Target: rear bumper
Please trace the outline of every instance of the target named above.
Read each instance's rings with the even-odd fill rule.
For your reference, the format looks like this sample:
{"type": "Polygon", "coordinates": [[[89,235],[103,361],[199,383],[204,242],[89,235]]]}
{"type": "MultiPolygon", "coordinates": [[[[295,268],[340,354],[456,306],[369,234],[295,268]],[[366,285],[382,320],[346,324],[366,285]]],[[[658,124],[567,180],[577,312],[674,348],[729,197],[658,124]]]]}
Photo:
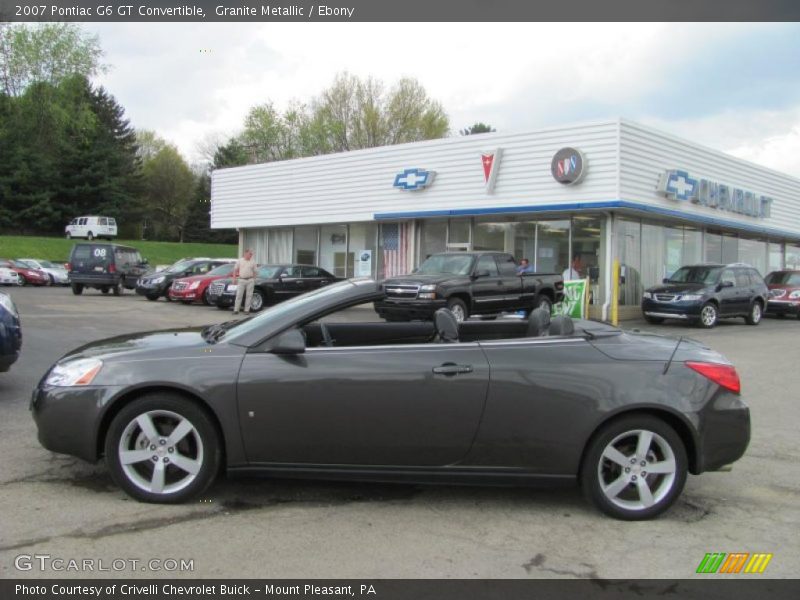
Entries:
{"type": "Polygon", "coordinates": [[[750,440],[751,428],[749,408],[745,405],[740,396],[729,392],[723,391],[710,401],[707,409],[703,415],[703,424],[699,441],[701,446],[698,455],[700,459],[697,466],[698,472],[719,470],[741,458],[747,449],[750,440]]]}
{"type": "Polygon", "coordinates": [[[115,274],[104,273],[92,274],[75,273],[73,272],[69,274],[70,283],[75,284],[79,284],[91,287],[114,286],[118,284],[119,280],[119,276],[115,274]]]}
{"type": "Polygon", "coordinates": [[[374,303],[374,308],[377,314],[383,318],[393,318],[411,320],[416,319],[427,320],[431,320],[436,310],[447,306],[447,301],[442,299],[424,301],[412,300],[397,301],[389,300],[382,300],[374,303]]]}

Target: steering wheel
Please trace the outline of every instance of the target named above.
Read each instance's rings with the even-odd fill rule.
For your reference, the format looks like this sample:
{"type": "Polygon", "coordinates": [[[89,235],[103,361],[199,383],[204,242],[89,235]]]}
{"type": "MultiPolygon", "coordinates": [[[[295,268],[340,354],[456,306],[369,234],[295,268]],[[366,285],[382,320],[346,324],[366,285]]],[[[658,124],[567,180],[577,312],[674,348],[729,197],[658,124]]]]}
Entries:
{"type": "Polygon", "coordinates": [[[320,322],[320,329],[323,339],[322,344],[327,347],[333,347],[334,340],[333,339],[328,328],[324,322],[320,322]]]}

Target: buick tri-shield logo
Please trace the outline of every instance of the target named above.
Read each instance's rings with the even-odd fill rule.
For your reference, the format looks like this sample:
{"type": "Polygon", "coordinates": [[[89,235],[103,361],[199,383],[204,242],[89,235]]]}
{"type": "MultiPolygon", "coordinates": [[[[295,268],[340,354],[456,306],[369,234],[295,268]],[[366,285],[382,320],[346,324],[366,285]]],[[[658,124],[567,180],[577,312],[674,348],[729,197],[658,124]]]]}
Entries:
{"type": "Polygon", "coordinates": [[[551,173],[555,180],[562,184],[569,185],[579,183],[584,177],[586,170],[586,165],[584,156],[578,149],[567,147],[559,150],[554,156],[551,163],[551,173]]]}
{"type": "Polygon", "coordinates": [[[431,171],[417,168],[405,169],[403,172],[396,175],[393,186],[402,190],[409,191],[413,191],[423,189],[431,185],[435,176],[435,171],[431,171]]]}

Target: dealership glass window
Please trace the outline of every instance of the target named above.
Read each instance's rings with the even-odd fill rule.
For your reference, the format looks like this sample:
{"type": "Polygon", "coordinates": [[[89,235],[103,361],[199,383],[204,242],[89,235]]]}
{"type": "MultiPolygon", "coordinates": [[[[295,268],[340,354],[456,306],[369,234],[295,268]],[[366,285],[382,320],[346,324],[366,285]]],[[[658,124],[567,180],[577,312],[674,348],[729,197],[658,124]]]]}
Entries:
{"type": "MultiPolygon", "coordinates": [[[[269,230],[268,243],[268,262],[274,264],[291,262],[292,258],[292,246],[293,230],[290,228],[276,228],[269,230]]],[[[259,240],[259,249],[261,246],[261,240],[259,240]]]]}
{"type": "Polygon", "coordinates": [[[722,243],[721,262],[724,264],[734,263],[739,261],[739,239],[733,234],[728,234],[722,233],[722,243]]]}
{"type": "Polygon", "coordinates": [[[641,223],[638,221],[616,218],[615,223],[616,254],[620,262],[622,273],[620,283],[619,301],[620,305],[638,305],[644,289],[641,277],[641,223]]]}
{"type": "Polygon", "coordinates": [[[447,235],[447,220],[426,220],[421,223],[419,262],[423,262],[429,255],[446,251],[447,235]]]}
{"type": "Polygon", "coordinates": [[[349,250],[347,272],[347,277],[375,277],[377,272],[377,224],[372,222],[351,224],[349,228],[349,250]]]}
{"type": "Polygon", "coordinates": [[[706,231],[704,235],[704,262],[719,263],[722,261],[722,236],[718,232],[706,231]]]}
{"type": "Polygon", "coordinates": [[[347,225],[327,225],[320,228],[320,253],[318,265],[338,277],[347,277],[346,273],[348,260],[347,259],[347,225]]]}
{"type": "Polygon", "coordinates": [[[505,251],[512,252],[514,245],[514,223],[506,222],[476,221],[473,233],[473,250],[498,251],[505,251]]]}
{"type": "Polygon", "coordinates": [[[768,243],[768,259],[767,272],[783,269],[783,245],[779,243],[768,243]]]}
{"type": "Polygon", "coordinates": [[[601,303],[603,291],[601,249],[602,234],[605,229],[605,218],[593,215],[580,215],[572,218],[572,248],[571,256],[574,257],[580,254],[582,266],[580,270],[580,276],[590,278],[590,302],[594,304],[601,303]]]}
{"type": "Polygon", "coordinates": [[[535,268],[537,272],[548,273],[562,273],[569,265],[569,236],[570,220],[553,220],[551,221],[539,221],[538,226],[538,241],[536,252],[535,268]]]}
{"type": "Polygon", "coordinates": [[[316,265],[319,232],[319,228],[315,226],[309,227],[296,227],[294,230],[294,262],[301,264],[316,265]]]}
{"type": "Polygon", "coordinates": [[[785,269],[795,270],[800,269],[800,245],[796,244],[787,244],[785,251],[785,269]]]}
{"type": "Polygon", "coordinates": [[[703,256],[702,231],[698,229],[690,227],[683,227],[683,233],[682,266],[685,265],[700,263],[704,261],[703,256]]]}
{"type": "Polygon", "coordinates": [[[754,267],[764,276],[767,272],[767,247],[766,242],[751,239],[739,238],[738,243],[738,262],[742,262],[754,267]]]}
{"type": "Polygon", "coordinates": [[[514,232],[515,239],[513,253],[515,258],[518,262],[523,258],[527,258],[532,266],[536,269],[536,254],[535,250],[536,238],[536,230],[537,226],[536,222],[517,222],[514,232]]]}
{"type": "Polygon", "coordinates": [[[450,219],[449,223],[448,242],[448,249],[453,250],[470,249],[472,240],[471,235],[471,219],[450,219]]]}

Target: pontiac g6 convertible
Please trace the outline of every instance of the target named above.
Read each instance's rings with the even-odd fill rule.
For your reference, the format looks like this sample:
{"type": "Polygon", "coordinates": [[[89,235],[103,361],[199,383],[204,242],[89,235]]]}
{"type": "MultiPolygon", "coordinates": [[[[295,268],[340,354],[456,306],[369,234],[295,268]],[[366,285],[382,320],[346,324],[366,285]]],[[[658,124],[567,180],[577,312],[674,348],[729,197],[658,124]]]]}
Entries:
{"type": "Polygon", "coordinates": [[[459,321],[445,308],[437,312],[433,322],[341,322],[333,313],[382,298],[382,285],[370,280],[350,280],[299,296],[251,318],[197,329],[143,333],[91,343],[64,356],[44,375],[31,400],[41,443],[50,450],[97,462],[103,456],[115,481],[131,496],[147,502],[182,502],[206,489],[222,470],[295,477],[432,483],[511,484],[577,482],[592,504],[613,517],[630,520],[651,518],[665,511],[681,493],[687,474],[718,470],[742,457],[750,437],[749,410],[742,401],[737,371],[723,356],[693,341],[625,331],[600,323],[553,316],[538,308],[528,320],[459,321]]]}

